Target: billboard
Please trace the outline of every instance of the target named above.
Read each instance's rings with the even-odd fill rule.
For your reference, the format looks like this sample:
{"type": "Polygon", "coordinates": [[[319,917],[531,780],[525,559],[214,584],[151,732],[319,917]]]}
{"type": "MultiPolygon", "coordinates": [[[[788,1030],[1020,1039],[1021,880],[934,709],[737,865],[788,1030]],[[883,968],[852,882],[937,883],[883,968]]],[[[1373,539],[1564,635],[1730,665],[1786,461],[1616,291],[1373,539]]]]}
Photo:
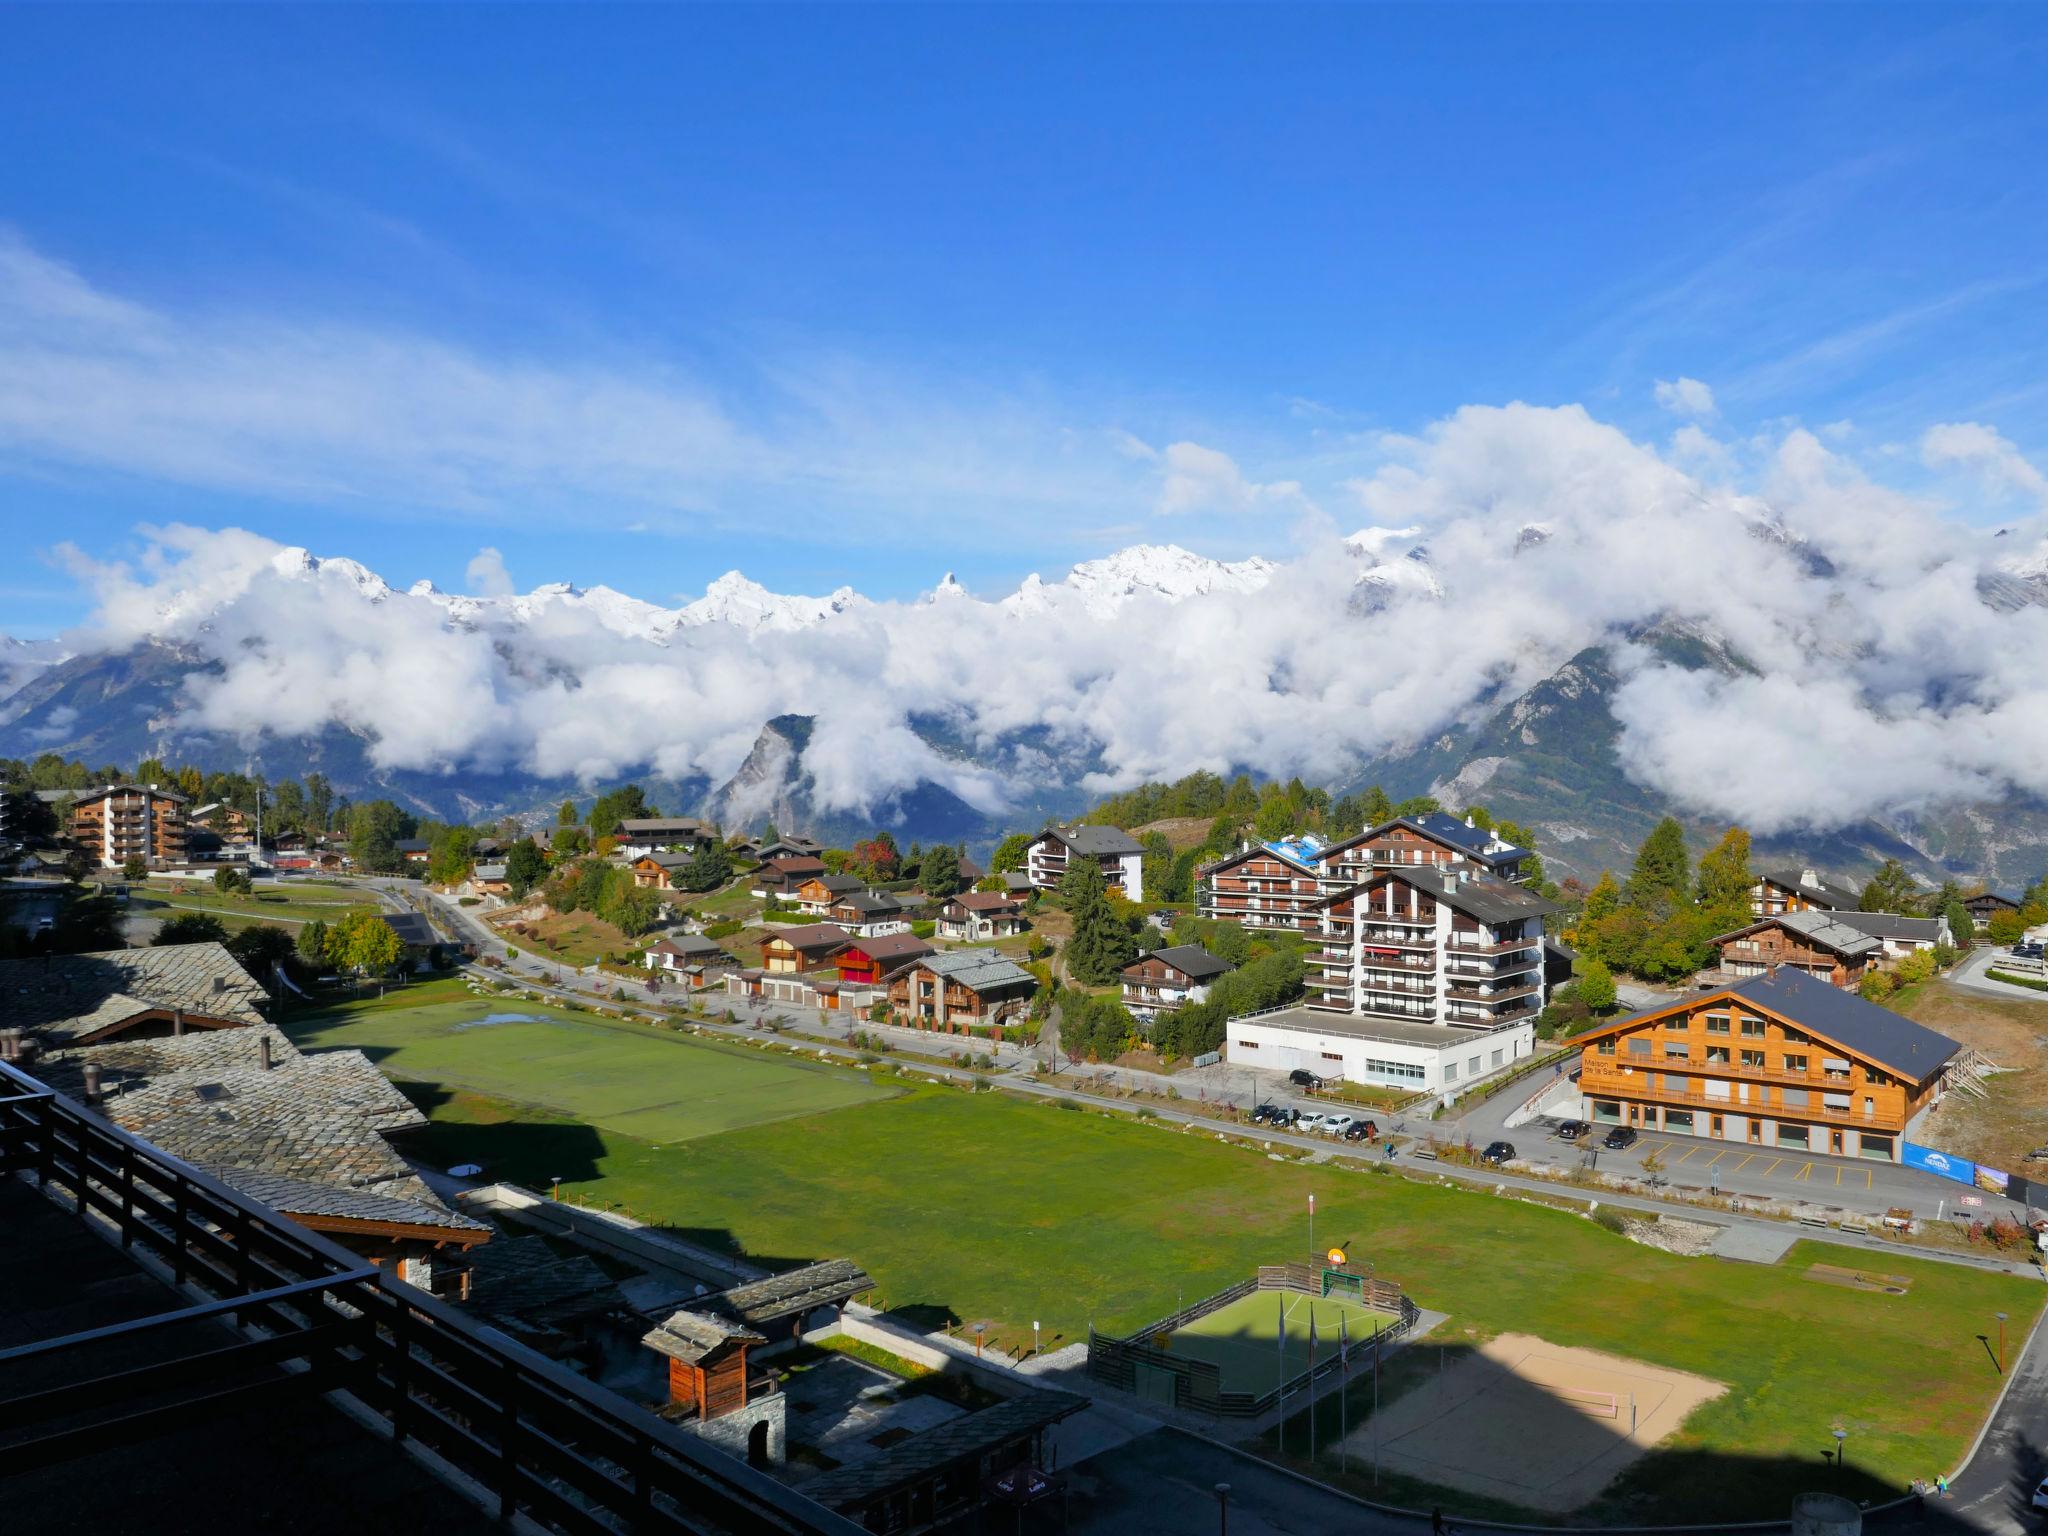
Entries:
{"type": "Polygon", "coordinates": [[[2008,1176],[2005,1172],[1982,1165],[1977,1165],[1975,1169],[1975,1187],[1995,1194],[2004,1195],[2008,1193],[2008,1176]]]}
{"type": "Polygon", "coordinates": [[[1916,1168],[1965,1184],[1975,1185],[1978,1170],[1972,1161],[1906,1141],[1902,1150],[1902,1161],[1905,1166],[1916,1168]]]}

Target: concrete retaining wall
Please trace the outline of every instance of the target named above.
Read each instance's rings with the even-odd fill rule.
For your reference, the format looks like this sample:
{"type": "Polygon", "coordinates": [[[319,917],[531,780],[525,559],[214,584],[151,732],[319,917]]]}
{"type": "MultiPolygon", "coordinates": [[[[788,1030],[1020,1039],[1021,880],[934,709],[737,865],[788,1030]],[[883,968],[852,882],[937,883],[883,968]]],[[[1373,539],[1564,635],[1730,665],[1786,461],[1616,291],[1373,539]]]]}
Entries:
{"type": "Polygon", "coordinates": [[[590,1209],[545,1197],[517,1185],[501,1183],[465,1193],[460,1200],[549,1231],[572,1232],[579,1241],[611,1252],[624,1259],[683,1269],[721,1287],[765,1277],[767,1271],[649,1228],[627,1216],[590,1209]]]}

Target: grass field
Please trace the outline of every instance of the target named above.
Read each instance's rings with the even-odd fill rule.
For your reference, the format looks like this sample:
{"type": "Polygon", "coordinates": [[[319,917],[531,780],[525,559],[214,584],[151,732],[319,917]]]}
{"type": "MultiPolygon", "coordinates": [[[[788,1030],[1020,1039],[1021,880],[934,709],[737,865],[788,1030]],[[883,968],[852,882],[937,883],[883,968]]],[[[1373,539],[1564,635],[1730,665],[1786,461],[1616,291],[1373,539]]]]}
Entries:
{"type": "Polygon", "coordinates": [[[263,886],[251,895],[227,895],[216,890],[210,879],[158,880],[131,889],[130,911],[137,915],[167,917],[179,911],[205,911],[220,917],[224,926],[232,931],[256,923],[272,923],[294,928],[315,918],[332,922],[357,907],[376,907],[376,897],[365,889],[325,883],[295,883],[279,887],[263,886]]]}
{"type": "Polygon", "coordinates": [[[539,920],[520,924],[529,931],[523,935],[493,922],[492,927],[506,943],[540,957],[578,968],[594,964],[602,954],[633,951],[638,944],[620,929],[588,912],[552,913],[539,920]]]}
{"type": "Polygon", "coordinates": [[[348,1046],[364,1049],[395,1079],[439,1085],[521,1103],[550,1106],[599,1127],[661,1145],[886,1098],[890,1091],[861,1074],[787,1056],[700,1043],[690,1038],[516,1000],[478,998],[456,982],[442,982],[304,1017],[286,1026],[296,1043],[307,1049],[348,1046]]]}
{"type": "Polygon", "coordinates": [[[1224,1390],[1264,1394],[1308,1368],[1310,1361],[1310,1325],[1315,1325],[1317,1359],[1328,1359],[1346,1335],[1354,1345],[1370,1338],[1393,1319],[1362,1304],[1336,1296],[1316,1298],[1292,1292],[1258,1291],[1229,1303],[1173,1331],[1165,1346],[1170,1352],[1216,1363],[1224,1390]]]}
{"type": "MultiPolygon", "coordinates": [[[[1605,1506],[1640,1519],[1778,1516],[1818,1472],[1817,1450],[1839,1423],[1856,1449],[1844,1490],[1869,1498],[1956,1464],[1999,1384],[1984,1334],[2002,1309],[2014,1340],[2024,1338],[2043,1302],[2039,1282],[1887,1254],[1885,1266],[1912,1280],[1903,1297],[1847,1290],[1807,1276],[1836,1250],[1802,1242],[1775,1269],[1665,1255],[1547,1206],[1366,1171],[1277,1162],[1158,1124],[922,1085],[881,1102],[872,1088],[835,1110],[717,1133],[719,1068],[693,1064],[716,1048],[607,1036],[593,1026],[507,1034],[502,1026],[453,1034],[443,1003],[432,1019],[366,1006],[318,1027],[313,1044],[389,1044],[388,1071],[451,1085],[424,1100],[436,1121],[422,1153],[444,1163],[474,1158],[519,1183],[546,1182],[770,1262],[847,1255],[876,1277],[880,1302],[917,1320],[989,1321],[991,1349],[1028,1343],[1037,1317],[1048,1349],[1084,1337],[1090,1323],[1121,1334],[1252,1274],[1257,1265],[1307,1257],[1306,1195],[1316,1192],[1318,1247],[1342,1246],[1451,1321],[1396,1364],[1514,1331],[1694,1373],[1731,1387],[1608,1492],[1605,1506]],[[667,1065],[681,1050],[713,1091],[707,1103],[667,1065]],[[582,1050],[618,1064],[596,1084],[582,1050]],[[631,1120],[636,1108],[659,1112],[663,1129],[631,1120]]],[[[791,1065],[740,1051],[740,1065],[787,1073],[791,1065]]],[[[457,1009],[543,1012],[529,1004],[481,1005],[466,998],[457,1009]]]]}

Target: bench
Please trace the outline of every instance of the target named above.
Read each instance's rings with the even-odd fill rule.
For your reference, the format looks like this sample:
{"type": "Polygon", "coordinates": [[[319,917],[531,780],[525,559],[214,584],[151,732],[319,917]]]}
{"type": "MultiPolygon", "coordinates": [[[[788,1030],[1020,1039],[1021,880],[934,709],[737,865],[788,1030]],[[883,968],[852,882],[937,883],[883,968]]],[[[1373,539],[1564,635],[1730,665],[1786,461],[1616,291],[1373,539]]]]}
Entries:
{"type": "Polygon", "coordinates": [[[1799,1224],[1810,1227],[1824,1230],[1828,1228],[1829,1224],[1825,1218],[1811,1215],[1805,1215],[1797,1218],[1799,1224]]]}
{"type": "Polygon", "coordinates": [[[1845,1233],[1860,1235],[1869,1235],[1870,1229],[1866,1222],[1859,1218],[1844,1218],[1839,1225],[1839,1230],[1845,1233]]]}
{"type": "Polygon", "coordinates": [[[1411,1151],[1411,1157],[1418,1159],[1432,1161],[1439,1160],[1438,1154],[1434,1151],[1424,1147],[1417,1147],[1411,1151]]]}

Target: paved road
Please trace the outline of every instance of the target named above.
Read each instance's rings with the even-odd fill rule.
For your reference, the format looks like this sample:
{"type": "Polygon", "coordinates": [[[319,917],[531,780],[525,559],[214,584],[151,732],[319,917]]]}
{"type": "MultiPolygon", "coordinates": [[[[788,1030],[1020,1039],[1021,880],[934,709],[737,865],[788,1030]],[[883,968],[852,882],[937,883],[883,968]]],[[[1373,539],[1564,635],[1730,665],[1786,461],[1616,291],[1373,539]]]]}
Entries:
{"type": "Polygon", "coordinates": [[[1976,949],[1949,973],[1949,983],[1975,993],[2004,1000],[2026,1002],[2044,1007],[2044,1018],[2048,1018],[2048,994],[1989,979],[1983,974],[2009,956],[2007,951],[1986,946],[1976,949]]]}

